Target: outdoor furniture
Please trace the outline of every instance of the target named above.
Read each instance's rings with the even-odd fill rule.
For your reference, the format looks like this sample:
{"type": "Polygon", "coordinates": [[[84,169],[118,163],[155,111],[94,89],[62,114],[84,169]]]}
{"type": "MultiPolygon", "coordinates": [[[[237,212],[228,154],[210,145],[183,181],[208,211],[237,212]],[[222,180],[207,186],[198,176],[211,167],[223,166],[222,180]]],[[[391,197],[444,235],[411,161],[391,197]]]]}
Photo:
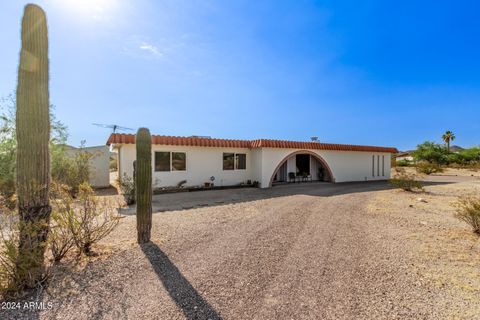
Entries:
{"type": "Polygon", "coordinates": [[[312,181],[312,176],[310,174],[306,173],[302,173],[302,182],[308,182],[308,181],[312,182],[313,180],[312,181]]]}
{"type": "Polygon", "coordinates": [[[296,174],[293,172],[289,172],[288,175],[288,182],[292,182],[292,180],[295,184],[296,180],[296,174]]]}

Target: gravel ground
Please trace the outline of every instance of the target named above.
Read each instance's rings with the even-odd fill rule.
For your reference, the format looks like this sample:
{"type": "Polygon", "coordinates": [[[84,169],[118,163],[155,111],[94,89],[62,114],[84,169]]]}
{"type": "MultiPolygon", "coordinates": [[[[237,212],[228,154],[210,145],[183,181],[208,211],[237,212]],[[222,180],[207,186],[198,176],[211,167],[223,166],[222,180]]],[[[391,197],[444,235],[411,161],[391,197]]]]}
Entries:
{"type": "MultiPolygon", "coordinates": [[[[419,237],[419,226],[432,229],[429,237],[436,234],[439,224],[447,229],[450,222],[459,230],[467,230],[460,223],[436,217],[437,224],[420,224],[425,216],[416,217],[417,202],[411,195],[389,189],[385,181],[376,183],[312,184],[280,186],[267,190],[245,189],[201,192],[155,196],[157,207],[166,204],[165,211],[178,200],[188,204],[189,209],[156,213],[153,220],[152,244],[141,247],[135,244],[135,216],[125,216],[117,230],[98,248],[104,253],[93,260],[74,266],[63,265],[56,270],[48,288],[42,292],[38,300],[53,303],[53,309],[40,311],[0,311],[0,319],[267,319],[422,319],[473,318],[480,313],[478,294],[480,286],[473,282],[468,300],[463,289],[455,289],[446,281],[448,289],[424,275],[433,269],[421,248],[430,242],[419,237]],[[401,217],[406,208],[411,209],[407,219],[401,217]],[[412,209],[408,201],[416,203],[412,209]]],[[[469,190],[478,184],[478,178],[435,177],[435,183],[428,187],[431,199],[438,198],[451,187],[469,190]]],[[[446,267],[459,263],[441,254],[437,264],[446,267]]],[[[473,255],[478,267],[479,253],[478,249],[473,255]]]]}

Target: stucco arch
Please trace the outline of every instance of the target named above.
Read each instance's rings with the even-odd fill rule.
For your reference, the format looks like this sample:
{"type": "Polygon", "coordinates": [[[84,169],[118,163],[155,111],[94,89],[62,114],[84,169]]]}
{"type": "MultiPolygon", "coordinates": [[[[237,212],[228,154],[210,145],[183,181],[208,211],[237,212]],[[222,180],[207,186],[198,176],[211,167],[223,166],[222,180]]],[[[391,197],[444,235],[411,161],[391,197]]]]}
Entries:
{"type": "Polygon", "coordinates": [[[308,154],[312,156],[322,164],[327,171],[330,178],[330,182],[335,182],[335,178],[331,169],[327,162],[318,154],[314,152],[307,150],[299,150],[294,152],[293,152],[284,157],[278,164],[272,174],[269,183],[269,187],[272,187],[273,181],[274,178],[280,168],[287,160],[289,158],[298,154],[308,154]]]}

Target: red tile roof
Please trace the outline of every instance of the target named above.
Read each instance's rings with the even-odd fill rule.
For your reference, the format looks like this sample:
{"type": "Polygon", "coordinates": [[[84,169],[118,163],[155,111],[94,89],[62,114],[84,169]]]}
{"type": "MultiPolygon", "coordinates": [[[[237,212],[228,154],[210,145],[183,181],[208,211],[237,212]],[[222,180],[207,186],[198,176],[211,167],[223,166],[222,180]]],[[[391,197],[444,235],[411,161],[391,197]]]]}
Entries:
{"type": "MultiPolygon", "coordinates": [[[[253,140],[236,140],[220,139],[196,137],[186,137],[166,136],[152,135],[152,144],[161,145],[193,146],[206,147],[242,148],[276,148],[311,149],[342,151],[355,151],[378,152],[395,153],[399,151],[396,148],[390,147],[364,146],[356,145],[333,144],[314,142],[304,142],[277,140],[269,140],[265,139],[253,140]]],[[[114,133],[110,135],[106,145],[117,144],[135,144],[135,135],[131,134],[124,134],[114,133]]]]}

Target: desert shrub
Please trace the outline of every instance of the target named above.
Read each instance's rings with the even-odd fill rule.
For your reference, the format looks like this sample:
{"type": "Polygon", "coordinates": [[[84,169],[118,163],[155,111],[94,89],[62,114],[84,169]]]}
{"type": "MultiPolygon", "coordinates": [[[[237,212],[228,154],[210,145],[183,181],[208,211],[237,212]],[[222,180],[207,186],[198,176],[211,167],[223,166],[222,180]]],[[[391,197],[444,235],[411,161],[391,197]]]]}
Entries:
{"type": "Polygon", "coordinates": [[[443,169],[439,164],[422,161],[422,162],[417,163],[416,167],[416,171],[420,173],[422,173],[428,175],[435,173],[439,173],[443,172],[443,169]]]}
{"type": "Polygon", "coordinates": [[[19,254],[19,244],[20,228],[26,234],[32,236],[38,232],[38,229],[44,227],[39,223],[35,224],[31,223],[24,223],[20,222],[18,214],[16,211],[8,209],[0,199],[0,285],[0,294],[3,298],[19,296],[25,288],[31,287],[32,283],[40,285],[47,279],[49,272],[49,266],[45,266],[42,278],[32,281],[33,275],[28,267],[32,265],[38,264],[38,262],[31,262],[35,259],[38,259],[38,255],[34,252],[19,254]]]}
{"type": "Polygon", "coordinates": [[[410,162],[407,160],[403,159],[403,160],[396,161],[396,166],[401,167],[406,167],[410,165],[410,162]]]}
{"type": "Polygon", "coordinates": [[[465,222],[471,226],[474,232],[480,236],[480,197],[468,196],[470,197],[463,197],[458,200],[457,205],[457,211],[455,217],[460,220],[465,222]]]}
{"type": "Polygon", "coordinates": [[[72,212],[73,206],[73,199],[70,194],[67,186],[52,182],[50,194],[52,210],[50,223],[49,246],[53,261],[57,263],[62,260],[67,253],[74,247],[74,239],[69,227],[69,212],[72,212]]]}
{"type": "Polygon", "coordinates": [[[392,186],[396,188],[399,188],[405,191],[423,190],[423,185],[420,181],[416,180],[414,176],[410,174],[404,173],[400,173],[395,176],[391,179],[389,181],[392,186]]]}
{"type": "Polygon", "coordinates": [[[3,295],[16,291],[17,282],[16,262],[18,255],[18,217],[13,214],[13,212],[4,206],[3,200],[0,206],[1,213],[0,216],[1,221],[0,226],[0,294],[3,295]]]}
{"type": "Polygon", "coordinates": [[[134,182],[132,178],[126,174],[125,173],[123,177],[118,179],[118,183],[121,193],[124,197],[127,204],[128,205],[134,204],[135,202],[135,186],[134,182]]]}
{"type": "Polygon", "coordinates": [[[78,193],[80,184],[89,181],[90,168],[89,164],[92,154],[85,151],[81,151],[71,156],[66,153],[65,146],[61,145],[51,146],[51,168],[52,180],[60,184],[67,186],[71,195],[75,197],[78,193]]]}
{"type": "Polygon", "coordinates": [[[68,228],[72,235],[74,244],[80,252],[87,255],[91,254],[91,246],[96,243],[108,235],[118,225],[120,217],[116,212],[115,206],[106,200],[101,201],[96,197],[92,188],[88,183],[84,183],[79,186],[78,201],[74,206],[64,206],[64,210],[59,213],[63,215],[67,221],[68,228]]]}

